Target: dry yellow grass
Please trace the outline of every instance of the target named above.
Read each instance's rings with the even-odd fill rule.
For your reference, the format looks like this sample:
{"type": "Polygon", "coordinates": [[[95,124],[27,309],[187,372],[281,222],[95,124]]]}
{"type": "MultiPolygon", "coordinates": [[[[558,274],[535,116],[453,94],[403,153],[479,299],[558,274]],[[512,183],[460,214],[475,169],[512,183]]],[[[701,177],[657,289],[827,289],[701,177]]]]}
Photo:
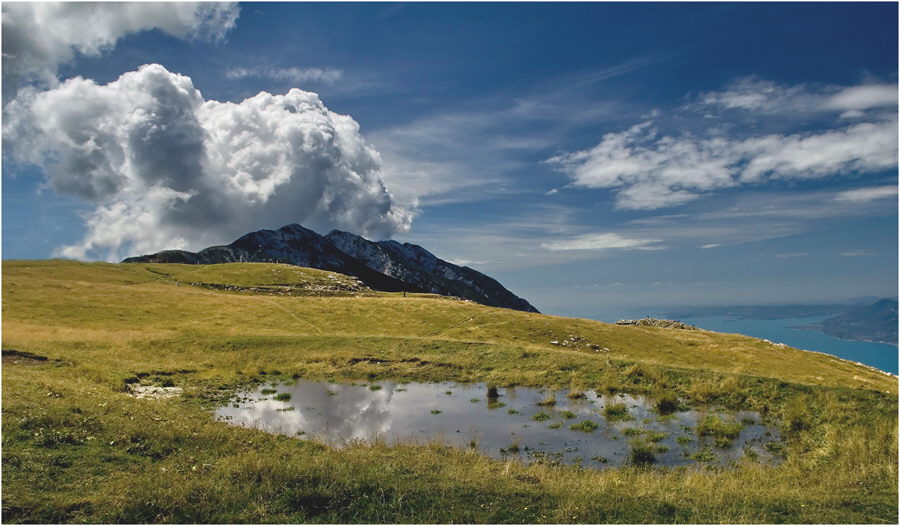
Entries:
{"type": "Polygon", "coordinates": [[[217,266],[88,264],[63,261],[8,261],[3,263],[3,348],[44,355],[49,361],[3,365],[3,517],[6,522],[717,522],[897,522],[897,378],[837,358],[781,347],[751,338],[700,331],[625,326],[491,308],[438,296],[385,294],[353,289],[349,278],[281,265],[239,264],[217,266]],[[358,445],[342,450],[213,422],[208,407],[229,390],[252,381],[293,376],[336,379],[389,378],[426,381],[451,380],[587,389],[616,389],[754,409],[765,413],[786,435],[786,461],[777,467],[745,462],[733,469],[612,469],[593,471],[573,467],[508,463],[437,445],[415,446],[358,445]],[[123,381],[140,372],[162,371],[187,393],[183,399],[160,401],[137,400],[123,393],[123,381]],[[571,336],[579,337],[573,346],[552,345],[571,336]],[[231,291],[210,288],[210,284],[233,286],[231,291]],[[327,289],[336,279],[345,285],[327,289]]]}

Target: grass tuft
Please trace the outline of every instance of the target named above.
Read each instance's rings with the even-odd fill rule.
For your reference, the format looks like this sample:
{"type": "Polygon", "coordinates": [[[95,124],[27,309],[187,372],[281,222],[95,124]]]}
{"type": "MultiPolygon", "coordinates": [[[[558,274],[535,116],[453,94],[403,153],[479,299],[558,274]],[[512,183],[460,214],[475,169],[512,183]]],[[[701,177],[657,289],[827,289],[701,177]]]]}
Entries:
{"type": "Polygon", "coordinates": [[[627,404],[623,403],[612,403],[605,405],[601,412],[606,419],[611,422],[633,420],[633,417],[629,416],[627,404]]]}
{"type": "Polygon", "coordinates": [[[584,420],[582,421],[571,425],[569,429],[573,430],[587,433],[591,433],[600,427],[598,424],[590,420],[584,420]]]}

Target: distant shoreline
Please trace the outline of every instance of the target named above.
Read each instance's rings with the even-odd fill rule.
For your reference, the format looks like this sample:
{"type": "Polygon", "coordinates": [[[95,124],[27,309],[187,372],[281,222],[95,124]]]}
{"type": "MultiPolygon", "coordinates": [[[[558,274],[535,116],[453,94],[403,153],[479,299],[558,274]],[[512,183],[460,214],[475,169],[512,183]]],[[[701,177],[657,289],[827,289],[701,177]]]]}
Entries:
{"type": "Polygon", "coordinates": [[[834,335],[824,331],[822,327],[817,325],[809,325],[807,326],[789,326],[788,328],[797,330],[816,331],[820,332],[829,336],[843,341],[872,343],[892,346],[899,349],[898,342],[883,341],[860,338],[847,338],[834,335]]]}

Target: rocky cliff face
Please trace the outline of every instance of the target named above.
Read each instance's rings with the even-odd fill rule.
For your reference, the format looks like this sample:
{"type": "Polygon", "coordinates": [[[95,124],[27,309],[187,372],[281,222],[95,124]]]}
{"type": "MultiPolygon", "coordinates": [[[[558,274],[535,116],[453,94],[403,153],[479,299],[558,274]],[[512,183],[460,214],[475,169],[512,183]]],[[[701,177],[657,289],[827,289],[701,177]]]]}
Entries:
{"type": "Polygon", "coordinates": [[[432,293],[462,297],[487,305],[533,312],[538,312],[530,303],[512,293],[492,278],[467,267],[461,267],[438,258],[420,246],[391,240],[376,242],[370,241],[351,233],[334,230],[325,236],[340,250],[360,260],[372,269],[405,282],[432,293]]]}
{"type": "Polygon", "coordinates": [[[525,300],[514,295],[494,279],[467,267],[460,267],[438,258],[420,246],[392,241],[373,242],[356,235],[335,230],[324,237],[295,223],[276,230],[262,230],[246,234],[229,245],[209,247],[196,253],[178,250],[168,250],[149,255],[126,258],[123,262],[206,264],[234,262],[277,262],[332,271],[354,276],[373,289],[387,291],[427,292],[464,298],[486,305],[533,312],[538,311],[525,300]]]}
{"type": "Polygon", "coordinates": [[[229,245],[208,247],[197,253],[177,250],[168,250],[149,255],[126,258],[123,263],[138,263],[142,262],[161,263],[211,264],[237,262],[264,262],[283,263],[332,271],[354,276],[371,288],[384,291],[398,291],[419,292],[423,291],[406,283],[371,269],[361,262],[337,249],[332,243],[315,232],[297,224],[291,224],[276,230],[262,230],[244,235],[229,245]]]}

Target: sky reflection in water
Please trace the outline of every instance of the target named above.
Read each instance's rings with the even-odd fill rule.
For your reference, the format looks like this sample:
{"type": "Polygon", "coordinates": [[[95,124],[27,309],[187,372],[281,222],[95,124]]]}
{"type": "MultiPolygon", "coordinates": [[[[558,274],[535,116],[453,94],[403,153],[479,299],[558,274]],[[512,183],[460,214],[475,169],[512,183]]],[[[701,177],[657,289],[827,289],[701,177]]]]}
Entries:
{"type": "Polygon", "coordinates": [[[293,436],[312,437],[338,447],[354,441],[370,442],[381,438],[387,443],[440,441],[460,448],[471,447],[473,440],[480,452],[495,458],[518,457],[525,461],[541,459],[593,467],[618,466],[628,461],[633,441],[642,442],[654,448],[655,463],[668,466],[696,464],[687,456],[706,448],[716,456],[712,463],[724,464],[748,456],[765,463],[777,460],[764,446],[781,440],[777,430],[765,426],[758,414],[746,411],[728,413],[709,408],[680,411],[661,419],[649,398],[621,394],[598,396],[592,391],[584,392],[585,399],[567,399],[568,392],[523,388],[497,388],[499,398],[489,399],[488,385],[480,384],[379,382],[367,385],[343,384],[300,380],[293,384],[276,386],[278,393],[290,393],[289,401],[276,401],[273,394],[260,393],[266,386],[240,393],[233,404],[216,409],[216,417],[229,423],[293,436]],[[730,447],[716,447],[713,437],[696,435],[697,424],[710,412],[727,420],[744,421],[745,425],[730,447]],[[626,403],[631,420],[610,422],[601,414],[602,408],[611,403],[626,403]],[[574,431],[570,426],[588,419],[600,426],[592,432],[574,431]],[[548,407],[537,404],[554,393],[557,405],[548,407]],[[648,432],[665,434],[664,438],[650,443],[648,432]],[[534,420],[537,413],[549,415],[547,420],[534,420]]]}

